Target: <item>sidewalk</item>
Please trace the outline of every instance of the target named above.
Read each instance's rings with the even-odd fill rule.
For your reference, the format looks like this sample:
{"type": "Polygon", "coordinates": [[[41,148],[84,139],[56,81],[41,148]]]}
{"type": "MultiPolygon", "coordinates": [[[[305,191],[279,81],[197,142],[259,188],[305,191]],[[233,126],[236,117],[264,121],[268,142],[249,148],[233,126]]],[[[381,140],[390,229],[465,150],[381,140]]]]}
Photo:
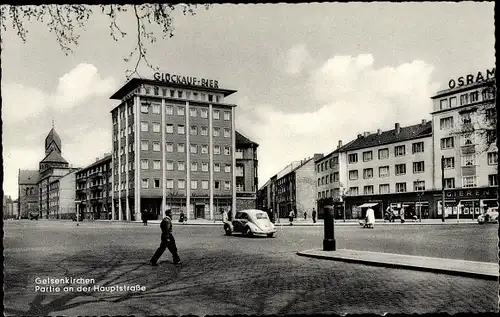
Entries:
{"type": "Polygon", "coordinates": [[[337,261],[349,262],[377,266],[424,271],[438,273],[471,277],[490,280],[497,280],[499,276],[499,263],[479,262],[418,256],[405,255],[389,253],[362,251],[343,249],[338,249],[335,251],[324,251],[319,249],[296,252],[300,256],[337,261]]]}

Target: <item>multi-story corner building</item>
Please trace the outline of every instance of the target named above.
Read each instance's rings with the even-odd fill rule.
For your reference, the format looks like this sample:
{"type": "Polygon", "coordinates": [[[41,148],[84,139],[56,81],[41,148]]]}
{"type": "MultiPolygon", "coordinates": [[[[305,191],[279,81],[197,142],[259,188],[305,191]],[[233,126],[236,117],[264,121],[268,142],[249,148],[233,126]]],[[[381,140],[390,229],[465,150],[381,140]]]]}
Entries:
{"type": "MultiPolygon", "coordinates": [[[[436,168],[433,180],[435,190],[442,191],[442,180],[441,161],[443,158],[446,207],[445,215],[449,217],[476,217],[490,206],[497,206],[498,175],[497,162],[498,151],[496,143],[496,105],[495,68],[483,74],[471,75],[450,80],[448,89],[440,91],[431,97],[433,104],[433,122],[434,164],[436,168]]],[[[442,193],[437,192],[435,197],[437,213],[441,216],[442,193]]]]}
{"type": "Polygon", "coordinates": [[[76,213],[75,202],[75,188],[76,180],[75,176],[77,171],[73,171],[53,181],[49,185],[49,218],[58,219],[70,219],[72,215],[76,213]]]}
{"type": "Polygon", "coordinates": [[[46,156],[44,158],[39,164],[38,195],[40,217],[49,218],[50,217],[50,184],[61,177],[78,169],[70,167],[68,162],[62,157],[62,144],[59,136],[53,126],[45,140],[45,152],[46,156]]]}
{"type": "Polygon", "coordinates": [[[175,214],[183,210],[188,219],[197,218],[205,218],[214,219],[214,212],[220,208],[229,209],[234,213],[236,207],[235,138],[235,105],[225,103],[225,98],[237,91],[219,88],[217,81],[184,76],[156,73],[153,80],[133,78],[112,95],[111,99],[120,100],[120,104],[111,111],[113,128],[112,165],[113,172],[112,211],[112,218],[120,220],[141,220],[140,212],[145,210],[160,217],[168,205],[175,214]]]}
{"type": "Polygon", "coordinates": [[[73,190],[76,194],[76,203],[78,208],[78,212],[82,214],[84,218],[99,219],[109,219],[109,215],[111,211],[112,199],[112,170],[111,166],[112,157],[110,153],[105,153],[103,158],[96,158],[95,162],[81,169],[75,173],[75,183],[73,183],[73,190]]]}
{"type": "Polygon", "coordinates": [[[235,132],[236,142],[236,149],[235,153],[236,167],[235,171],[236,185],[236,210],[248,209],[252,209],[256,208],[258,183],[258,159],[257,152],[258,144],[250,140],[237,131],[235,132]]]}
{"type": "Polygon", "coordinates": [[[257,192],[257,208],[261,210],[268,211],[272,208],[271,205],[271,190],[270,186],[271,182],[270,178],[257,192]]]}
{"type": "MultiPolygon", "coordinates": [[[[376,218],[382,218],[384,210],[390,205],[394,207],[404,207],[406,217],[419,212],[424,218],[429,216],[433,196],[431,192],[434,172],[433,167],[432,123],[424,120],[419,124],[403,127],[397,122],[393,130],[385,131],[378,130],[377,133],[370,133],[358,134],[357,138],[340,149],[346,156],[346,170],[345,187],[348,191],[345,200],[347,217],[354,218],[361,216],[361,207],[369,203],[374,210],[376,218]]],[[[341,172],[340,180],[343,180],[341,172]]]]}
{"type": "Polygon", "coordinates": [[[39,193],[38,188],[39,170],[19,170],[18,177],[18,208],[19,218],[28,218],[30,212],[39,212],[39,193]]]}

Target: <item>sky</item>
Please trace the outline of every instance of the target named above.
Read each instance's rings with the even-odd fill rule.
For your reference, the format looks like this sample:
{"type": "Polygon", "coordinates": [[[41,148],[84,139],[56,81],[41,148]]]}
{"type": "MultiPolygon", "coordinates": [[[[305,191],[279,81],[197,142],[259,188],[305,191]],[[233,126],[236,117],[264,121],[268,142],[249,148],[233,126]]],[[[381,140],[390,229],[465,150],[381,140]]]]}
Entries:
{"type": "MultiPolygon", "coordinates": [[[[236,104],[236,130],[258,143],[259,187],[291,162],[334,150],[340,139],[345,144],[361,133],[393,129],[396,122],[404,126],[431,119],[431,95],[446,87],[450,79],[495,67],[494,2],[374,3],[274,4],[249,5],[215,4],[209,10],[199,7],[194,16],[184,16],[178,10],[173,14],[175,30],[173,38],[161,39],[148,46],[148,60],[163,72],[218,80],[219,87],[238,90],[225,101],[236,104]]],[[[129,11],[119,16],[118,23],[128,35],[116,42],[109,35],[109,21],[99,13],[94,15],[84,29],[76,29],[80,36],[79,43],[67,57],[57,44],[56,37],[39,23],[26,21],[27,40],[24,44],[12,28],[2,31],[2,101],[4,177],[4,194],[17,198],[17,179],[19,169],[38,169],[38,164],[44,157],[44,140],[53,124],[62,141],[62,156],[75,167],[84,167],[111,150],[111,111],[119,102],[108,98],[126,82],[126,71],[134,67],[134,62],[123,61],[135,47],[134,19],[129,11]]],[[[154,71],[143,65],[138,69],[141,77],[152,78],[154,71]]]]}

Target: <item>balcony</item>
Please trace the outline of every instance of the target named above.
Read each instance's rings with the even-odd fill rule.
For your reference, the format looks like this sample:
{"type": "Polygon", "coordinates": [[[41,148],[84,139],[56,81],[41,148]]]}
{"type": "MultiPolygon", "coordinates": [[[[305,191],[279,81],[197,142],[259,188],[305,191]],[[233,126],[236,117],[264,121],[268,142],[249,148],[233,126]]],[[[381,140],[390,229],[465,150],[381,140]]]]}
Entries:
{"type": "Polygon", "coordinates": [[[100,172],[94,172],[89,175],[89,178],[93,179],[102,177],[103,173],[99,171],[100,172]]]}

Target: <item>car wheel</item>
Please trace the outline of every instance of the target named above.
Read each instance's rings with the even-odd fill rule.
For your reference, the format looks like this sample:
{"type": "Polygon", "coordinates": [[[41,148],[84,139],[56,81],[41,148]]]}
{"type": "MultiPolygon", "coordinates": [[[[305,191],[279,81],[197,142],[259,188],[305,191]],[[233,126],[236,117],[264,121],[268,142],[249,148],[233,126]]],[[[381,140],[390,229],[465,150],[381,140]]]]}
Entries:
{"type": "Polygon", "coordinates": [[[271,238],[275,238],[276,236],[276,234],[274,233],[269,233],[268,232],[267,237],[271,238]]]}
{"type": "Polygon", "coordinates": [[[232,235],[232,231],[230,227],[229,227],[227,224],[224,228],[226,236],[230,236],[232,235]]]}
{"type": "Polygon", "coordinates": [[[244,235],[248,237],[252,237],[253,235],[252,231],[251,231],[250,227],[247,227],[244,232],[246,233],[244,235]]]}

